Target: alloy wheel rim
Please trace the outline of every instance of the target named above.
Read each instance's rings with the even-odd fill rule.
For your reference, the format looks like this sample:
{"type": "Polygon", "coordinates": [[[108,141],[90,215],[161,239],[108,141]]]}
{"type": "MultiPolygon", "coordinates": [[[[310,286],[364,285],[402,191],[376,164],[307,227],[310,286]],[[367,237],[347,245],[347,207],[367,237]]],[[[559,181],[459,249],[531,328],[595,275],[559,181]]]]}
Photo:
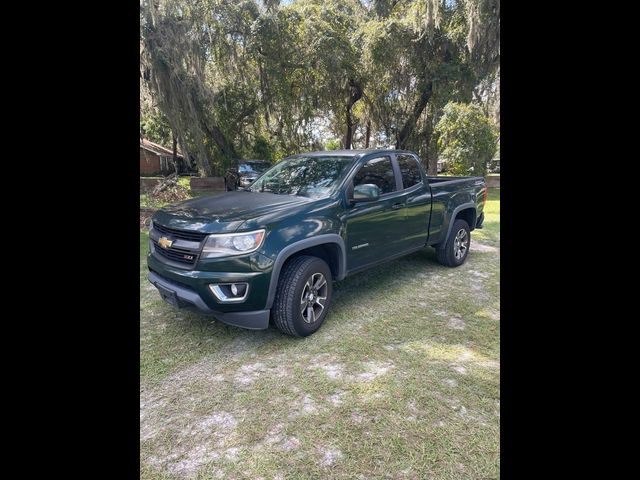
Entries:
{"type": "Polygon", "coordinates": [[[457,260],[463,259],[468,250],[469,244],[469,236],[465,229],[460,229],[457,233],[454,242],[454,255],[457,260]]]}
{"type": "Polygon", "coordinates": [[[302,317],[305,322],[310,324],[315,323],[325,309],[328,291],[327,281],[322,273],[313,273],[307,280],[303,289],[301,297],[300,305],[302,317]]]}

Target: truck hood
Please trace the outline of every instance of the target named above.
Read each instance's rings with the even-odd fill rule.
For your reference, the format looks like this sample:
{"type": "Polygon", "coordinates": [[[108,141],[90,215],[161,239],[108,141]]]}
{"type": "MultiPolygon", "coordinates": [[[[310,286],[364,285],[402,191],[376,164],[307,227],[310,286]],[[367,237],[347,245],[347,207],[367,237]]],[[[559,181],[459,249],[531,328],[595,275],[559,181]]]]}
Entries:
{"type": "Polygon", "coordinates": [[[267,215],[271,220],[279,216],[288,216],[292,210],[312,202],[310,198],[276,194],[242,191],[232,191],[218,195],[198,198],[189,200],[161,209],[154,215],[153,220],[167,227],[185,230],[191,230],[208,233],[234,232],[246,221],[267,215]]]}

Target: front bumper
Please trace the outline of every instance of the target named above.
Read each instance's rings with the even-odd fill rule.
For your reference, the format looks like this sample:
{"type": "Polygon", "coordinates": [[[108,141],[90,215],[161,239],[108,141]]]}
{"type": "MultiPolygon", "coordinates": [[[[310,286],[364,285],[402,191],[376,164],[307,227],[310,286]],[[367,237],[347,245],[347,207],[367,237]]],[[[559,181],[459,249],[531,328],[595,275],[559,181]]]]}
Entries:
{"type": "Polygon", "coordinates": [[[269,322],[270,310],[266,309],[253,311],[239,311],[223,312],[215,310],[209,307],[202,298],[195,290],[188,287],[172,281],[151,270],[148,275],[148,279],[158,290],[162,298],[168,303],[178,308],[194,309],[201,313],[211,314],[224,323],[249,329],[267,329],[269,322]]]}
{"type": "Polygon", "coordinates": [[[250,178],[242,177],[241,177],[239,181],[239,185],[242,187],[247,187],[251,185],[257,178],[257,177],[250,178]]]}
{"type": "Polygon", "coordinates": [[[263,329],[268,327],[269,313],[267,306],[267,300],[272,270],[271,263],[261,263],[262,256],[255,251],[253,254],[226,259],[215,260],[197,264],[194,271],[170,265],[159,259],[152,253],[147,256],[147,263],[149,270],[148,279],[159,291],[164,300],[179,308],[186,308],[214,316],[222,322],[251,329],[263,329]],[[209,288],[210,284],[231,283],[242,283],[248,283],[248,292],[245,301],[230,303],[220,302],[209,288]],[[260,271],[259,266],[265,267],[260,271]]]}

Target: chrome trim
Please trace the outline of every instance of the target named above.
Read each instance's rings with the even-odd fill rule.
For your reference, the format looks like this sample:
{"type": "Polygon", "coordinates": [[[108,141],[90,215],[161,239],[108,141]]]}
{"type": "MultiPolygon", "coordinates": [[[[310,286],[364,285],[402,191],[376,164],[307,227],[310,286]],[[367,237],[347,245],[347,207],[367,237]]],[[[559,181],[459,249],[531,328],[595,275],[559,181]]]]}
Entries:
{"type": "Polygon", "coordinates": [[[469,243],[469,236],[465,229],[460,229],[456,235],[454,242],[454,255],[457,260],[464,258],[468,251],[469,243]]]}
{"type": "Polygon", "coordinates": [[[209,288],[216,298],[220,303],[239,303],[245,301],[248,295],[250,286],[248,282],[232,282],[228,283],[209,284],[209,288]],[[245,293],[242,297],[234,298],[230,298],[225,295],[219,286],[227,285],[231,285],[233,284],[239,285],[242,284],[246,285],[245,293]]]}
{"type": "MultiPolygon", "coordinates": [[[[181,239],[175,239],[172,246],[193,250],[195,252],[199,254],[203,244],[207,237],[205,237],[202,242],[198,242],[181,239]]],[[[167,237],[171,237],[171,235],[161,234],[158,230],[153,229],[149,231],[149,236],[151,240],[157,241],[163,236],[167,237]]]]}
{"type": "Polygon", "coordinates": [[[325,310],[325,305],[323,302],[327,301],[328,288],[327,281],[322,273],[317,272],[311,275],[304,286],[301,297],[300,306],[302,318],[307,323],[315,323],[325,310]],[[316,307],[320,307],[318,312],[316,307]]]}

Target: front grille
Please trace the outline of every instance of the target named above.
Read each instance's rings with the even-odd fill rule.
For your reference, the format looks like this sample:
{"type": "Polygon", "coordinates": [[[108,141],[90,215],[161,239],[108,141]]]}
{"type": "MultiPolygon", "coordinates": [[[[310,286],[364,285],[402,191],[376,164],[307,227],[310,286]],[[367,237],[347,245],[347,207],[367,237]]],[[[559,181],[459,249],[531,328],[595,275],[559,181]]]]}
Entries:
{"type": "Polygon", "coordinates": [[[163,226],[158,224],[154,222],[153,229],[156,230],[162,234],[171,236],[172,238],[185,240],[190,241],[201,242],[208,234],[204,233],[182,230],[175,229],[163,226]]]}
{"type": "Polygon", "coordinates": [[[189,265],[194,265],[197,260],[198,254],[192,250],[173,246],[168,249],[163,248],[155,241],[153,241],[154,247],[155,252],[167,259],[175,262],[182,263],[189,265]]]}

